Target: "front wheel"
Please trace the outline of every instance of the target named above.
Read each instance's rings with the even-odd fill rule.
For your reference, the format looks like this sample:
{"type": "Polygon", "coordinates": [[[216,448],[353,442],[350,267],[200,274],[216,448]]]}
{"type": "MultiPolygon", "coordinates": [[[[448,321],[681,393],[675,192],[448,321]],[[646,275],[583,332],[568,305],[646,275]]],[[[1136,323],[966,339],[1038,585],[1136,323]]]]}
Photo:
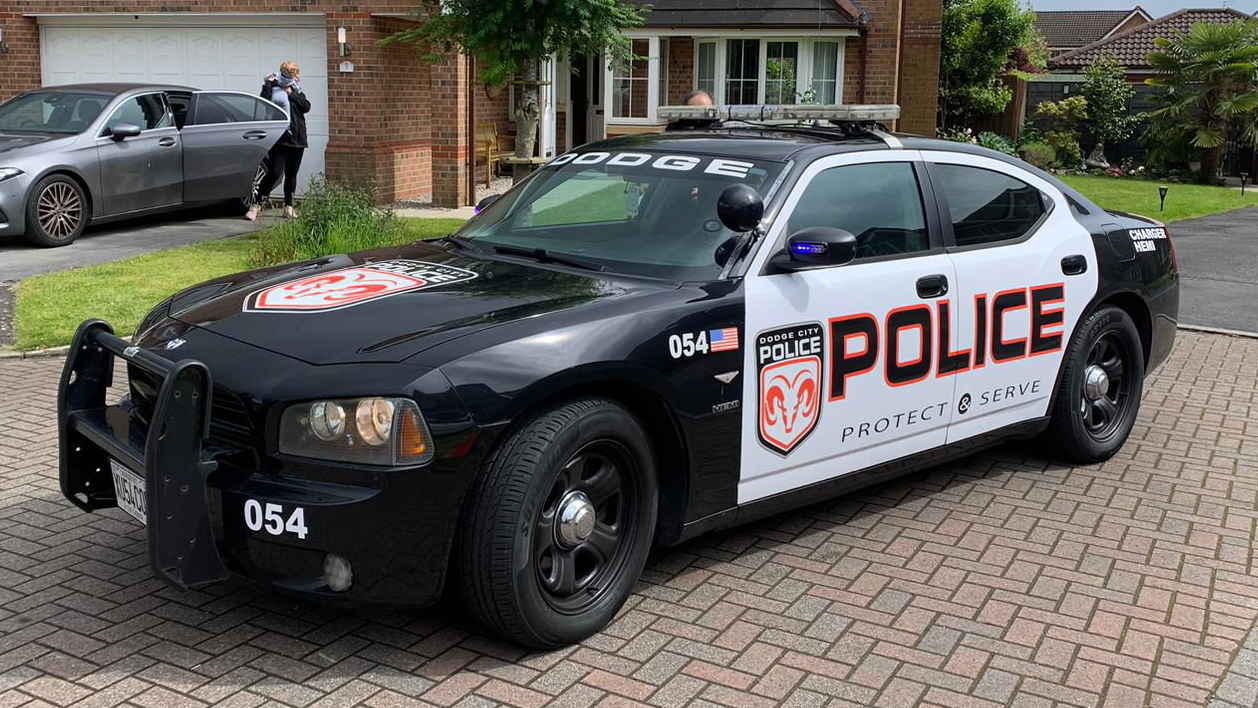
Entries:
{"type": "Polygon", "coordinates": [[[612,400],[585,397],[544,410],[507,437],[486,463],[472,488],[460,534],[458,559],[464,602],[473,616],[495,632],[533,648],[555,648],[578,642],[603,628],[626,601],[643,567],[651,543],[657,508],[657,486],[652,448],[645,431],[633,415],[612,400]]]}
{"type": "Polygon", "coordinates": [[[89,217],[88,203],[83,190],[73,179],[63,175],[53,175],[40,180],[31,191],[26,210],[26,227],[24,238],[33,245],[44,247],[57,247],[71,244],[82,234],[89,217]]]}
{"type": "Polygon", "coordinates": [[[1090,315],[1080,324],[1067,352],[1067,363],[1058,390],[1047,435],[1055,455],[1077,463],[1090,464],[1104,461],[1115,455],[1128,438],[1138,415],[1144,380],[1144,356],[1139,334],[1129,315],[1117,307],[1105,306],[1090,315]]]}

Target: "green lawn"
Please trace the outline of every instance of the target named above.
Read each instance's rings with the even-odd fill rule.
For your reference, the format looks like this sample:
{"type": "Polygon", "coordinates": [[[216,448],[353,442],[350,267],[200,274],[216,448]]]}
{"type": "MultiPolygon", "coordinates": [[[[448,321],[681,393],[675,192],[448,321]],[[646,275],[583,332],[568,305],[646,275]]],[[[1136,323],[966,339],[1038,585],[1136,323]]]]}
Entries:
{"type": "MultiPolygon", "coordinates": [[[[78,326],[83,320],[94,317],[109,321],[121,336],[130,336],[142,317],[157,303],[175,292],[200,282],[248,269],[250,252],[257,235],[247,235],[151,253],[114,262],[28,278],[17,285],[16,320],[16,349],[29,350],[68,344],[78,326]]],[[[456,219],[406,219],[404,241],[441,237],[457,229],[464,222],[456,219]]]]}
{"type": "Polygon", "coordinates": [[[1161,183],[1145,180],[1084,176],[1062,176],[1063,180],[1106,209],[1135,213],[1169,222],[1233,210],[1248,206],[1258,206],[1258,191],[1250,191],[1242,197],[1238,190],[1222,187],[1161,183]],[[1164,184],[1169,187],[1165,212],[1159,211],[1159,187],[1164,184]]]}

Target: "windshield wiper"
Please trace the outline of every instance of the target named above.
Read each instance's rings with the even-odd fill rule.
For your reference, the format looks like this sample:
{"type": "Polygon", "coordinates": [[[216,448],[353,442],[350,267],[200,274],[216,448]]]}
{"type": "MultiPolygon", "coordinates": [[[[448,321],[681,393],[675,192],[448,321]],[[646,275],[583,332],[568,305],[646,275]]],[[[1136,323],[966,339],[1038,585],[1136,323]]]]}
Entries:
{"type": "Polygon", "coordinates": [[[451,234],[435,240],[437,242],[443,242],[453,244],[456,248],[469,250],[480,253],[481,251],[480,247],[475,245],[470,240],[451,234]]]}
{"type": "Polygon", "coordinates": [[[508,246],[494,246],[494,252],[499,254],[515,256],[533,259],[540,263],[560,265],[599,272],[611,273],[615,271],[604,265],[582,260],[568,255],[553,253],[541,248],[528,248],[508,246]]]}

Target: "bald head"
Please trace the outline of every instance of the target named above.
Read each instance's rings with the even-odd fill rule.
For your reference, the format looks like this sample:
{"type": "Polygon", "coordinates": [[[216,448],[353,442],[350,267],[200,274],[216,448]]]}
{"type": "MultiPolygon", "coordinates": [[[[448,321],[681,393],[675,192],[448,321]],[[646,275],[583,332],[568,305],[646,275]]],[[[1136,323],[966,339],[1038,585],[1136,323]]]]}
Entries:
{"type": "Polygon", "coordinates": [[[712,97],[706,90],[696,90],[691,92],[686,96],[685,105],[690,106],[711,106],[715,104],[712,97]]]}

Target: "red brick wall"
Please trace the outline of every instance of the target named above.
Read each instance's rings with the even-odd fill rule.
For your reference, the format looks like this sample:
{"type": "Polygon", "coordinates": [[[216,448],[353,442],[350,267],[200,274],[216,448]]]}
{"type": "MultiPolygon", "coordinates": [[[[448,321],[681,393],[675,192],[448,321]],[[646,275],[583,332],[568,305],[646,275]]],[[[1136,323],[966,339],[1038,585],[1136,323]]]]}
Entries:
{"type": "Polygon", "coordinates": [[[871,17],[870,25],[860,38],[848,38],[845,62],[844,95],[847,103],[898,103],[901,107],[902,117],[897,129],[933,136],[935,128],[940,56],[939,45],[942,0],[862,0],[862,5],[871,17]],[[905,6],[905,17],[901,17],[902,2],[905,6]],[[863,65],[867,55],[869,67],[863,65]],[[861,95],[862,77],[865,91],[861,95]],[[905,39],[903,48],[900,41],[902,35],[905,39]]]}
{"type": "MultiPolygon", "coordinates": [[[[476,124],[493,122],[499,137],[499,149],[510,151],[514,148],[513,136],[515,131],[513,119],[509,114],[509,92],[507,87],[490,90],[478,79],[475,86],[475,102],[476,124]]],[[[478,157],[484,153],[478,153],[477,172],[476,180],[479,185],[484,183],[486,166],[483,157],[478,157]]],[[[478,72],[483,70],[483,63],[478,66],[478,72]]]]}
{"type": "Polygon", "coordinates": [[[668,75],[669,79],[667,101],[667,105],[680,105],[684,103],[686,95],[695,88],[695,55],[693,37],[672,37],[669,43],[668,75]]]}
{"type": "Polygon", "coordinates": [[[902,109],[902,115],[899,127],[902,131],[934,137],[936,128],[939,85],[939,73],[941,56],[940,47],[942,5],[940,0],[908,0],[904,33],[903,60],[900,73],[899,99],[902,109]]]}

